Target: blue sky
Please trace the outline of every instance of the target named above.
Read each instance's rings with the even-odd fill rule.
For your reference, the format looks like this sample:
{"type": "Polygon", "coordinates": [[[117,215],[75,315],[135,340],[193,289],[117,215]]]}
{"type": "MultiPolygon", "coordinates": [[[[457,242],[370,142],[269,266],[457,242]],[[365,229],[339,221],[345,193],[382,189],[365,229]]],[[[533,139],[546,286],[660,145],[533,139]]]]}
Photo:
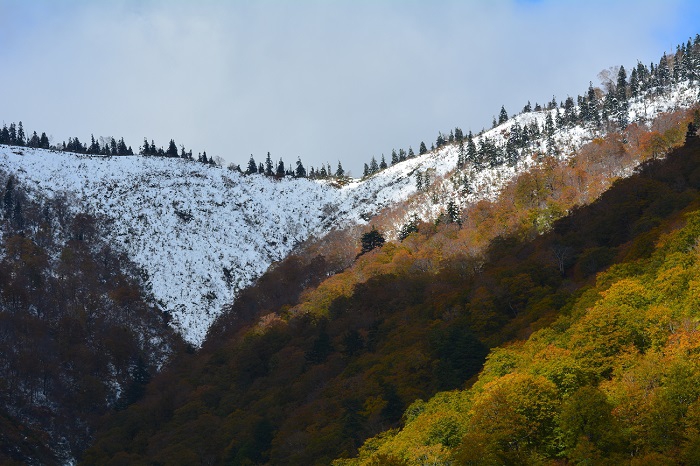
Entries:
{"type": "Polygon", "coordinates": [[[679,0],[659,1],[397,1],[154,1],[0,0],[0,117],[6,122],[23,120],[26,130],[46,131],[57,142],[74,135],[88,141],[90,135],[122,137],[135,148],[147,137],[164,146],[170,138],[196,152],[204,150],[227,161],[245,164],[251,153],[261,162],[268,151],[290,163],[301,157],[307,166],[339,160],[356,175],[361,174],[362,163],[396,149],[432,143],[439,132],[458,126],[475,132],[488,125],[503,104],[511,114],[530,100],[534,103],[583,93],[601,70],[616,65],[632,66],[639,60],[648,63],[700,31],[700,2],[679,0]]]}

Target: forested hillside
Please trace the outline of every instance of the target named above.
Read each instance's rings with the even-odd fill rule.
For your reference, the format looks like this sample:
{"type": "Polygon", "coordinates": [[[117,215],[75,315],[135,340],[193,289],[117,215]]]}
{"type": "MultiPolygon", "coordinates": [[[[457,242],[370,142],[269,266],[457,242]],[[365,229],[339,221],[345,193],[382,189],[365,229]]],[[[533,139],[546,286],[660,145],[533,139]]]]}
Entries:
{"type": "Polygon", "coordinates": [[[65,197],[45,199],[22,184],[13,176],[0,171],[0,183],[4,188],[0,216],[1,251],[0,256],[0,415],[0,464],[62,464],[78,456],[92,441],[97,422],[103,414],[113,409],[123,409],[140,397],[149,378],[163,367],[173,355],[183,351],[184,344],[171,330],[153,302],[143,291],[140,271],[120,252],[115,250],[103,240],[104,234],[99,219],[73,210],[65,197]]]}
{"type": "MultiPolygon", "coordinates": [[[[94,447],[85,456],[85,464],[105,464],[111,461],[169,463],[173,461],[245,464],[328,464],[334,457],[352,455],[363,439],[399,425],[405,409],[418,398],[425,398],[438,391],[461,388],[478,374],[489,348],[526,336],[553,323],[568,310],[597,272],[615,263],[649,256],[666,220],[695,202],[699,179],[697,146],[660,161],[650,157],[641,173],[616,183],[589,207],[575,208],[593,200],[614,181],[605,174],[636,165],[633,154],[645,154],[646,146],[635,146],[614,134],[593,143],[568,163],[553,158],[540,169],[521,174],[503,192],[499,201],[479,203],[455,221],[445,218],[437,223],[420,223],[400,242],[392,242],[360,255],[353,266],[324,280],[317,286],[304,278],[291,287],[300,299],[268,301],[269,308],[258,306],[258,318],[244,319],[233,313],[219,319],[202,351],[153,381],[143,402],[111,418],[94,447]],[[577,174],[585,190],[569,190],[577,174]],[[571,209],[571,215],[558,222],[554,221],[571,209]]],[[[670,129],[674,135],[693,117],[682,112],[670,129]]],[[[289,267],[311,267],[309,260],[299,256],[289,267]]]]}
{"type": "Polygon", "coordinates": [[[532,334],[527,341],[501,346],[491,351],[476,383],[469,390],[440,393],[428,401],[416,401],[404,412],[402,429],[386,432],[366,442],[356,459],[335,461],[335,465],[388,464],[458,464],[462,465],[533,464],[699,464],[700,389],[698,313],[700,245],[700,145],[697,138],[672,154],[666,163],[649,163],[640,174],[617,184],[595,204],[558,223],[553,230],[565,245],[580,244],[582,223],[600,215],[619,219],[608,229],[602,224],[590,233],[606,241],[594,248],[571,256],[574,269],[596,257],[609,257],[615,264],[596,276],[596,281],[568,298],[560,316],[549,326],[532,334]],[[623,231],[630,237],[618,247],[610,248],[623,231]]]}

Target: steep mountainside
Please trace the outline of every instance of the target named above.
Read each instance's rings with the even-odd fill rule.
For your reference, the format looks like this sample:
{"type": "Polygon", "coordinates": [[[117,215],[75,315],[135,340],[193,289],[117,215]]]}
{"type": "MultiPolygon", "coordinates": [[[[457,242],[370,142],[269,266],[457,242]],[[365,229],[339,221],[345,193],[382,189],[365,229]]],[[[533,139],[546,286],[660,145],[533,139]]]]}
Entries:
{"type": "MultiPolygon", "coordinates": [[[[422,465],[427,464],[597,464],[697,464],[700,459],[700,385],[698,309],[700,222],[700,141],[696,139],[671,155],[668,163],[648,165],[641,174],[619,184],[590,209],[590,215],[610,208],[640,233],[616,252],[617,263],[596,277],[596,282],[569,300],[565,311],[552,326],[534,333],[527,341],[497,348],[491,352],[477,382],[469,390],[440,393],[427,402],[418,399],[405,411],[403,429],[386,432],[366,442],[356,459],[335,461],[333,465],[352,466],[382,464],[422,465]],[[643,216],[631,214],[641,207],[643,216]],[[609,202],[614,198],[625,203],[609,202]]],[[[554,228],[565,239],[572,240],[581,221],[574,215],[554,228]]]]}
{"type": "MultiPolygon", "coordinates": [[[[212,322],[226,304],[267,270],[271,264],[284,258],[300,243],[313,236],[322,236],[333,228],[365,223],[383,209],[400,209],[400,213],[384,226],[389,237],[395,237],[401,226],[413,216],[426,220],[436,219],[451,203],[462,208],[481,199],[494,199],[502,187],[518,173],[538,165],[547,152],[567,158],[584,144],[607,133],[605,128],[583,124],[561,124],[549,138],[538,137],[516,150],[510,162],[498,159],[507,155],[506,149],[514,127],[543,127],[558,109],[523,113],[474,138],[475,147],[495,147],[494,160],[459,161],[461,150],[466,155],[467,149],[456,143],[394,165],[365,179],[354,181],[340,189],[325,181],[286,178],[277,180],[258,175],[244,176],[238,172],[177,159],[135,156],[106,157],[82,155],[0,145],[0,166],[47,197],[65,193],[75,203],[74,208],[107,219],[110,240],[124,250],[146,273],[150,289],[164,311],[172,317],[172,325],[193,345],[201,345],[212,322]],[[416,180],[417,176],[426,177],[419,191],[416,180]]],[[[651,94],[630,100],[628,118],[642,124],[652,121],[660,112],[689,106],[698,100],[698,88],[684,80],[659,95],[651,94]]]]}
{"type": "MultiPolygon", "coordinates": [[[[392,243],[362,256],[352,268],[329,279],[319,287],[326,295],[326,308],[295,314],[288,306],[233,334],[220,334],[198,354],[156,378],[143,401],[112,418],[85,459],[86,464],[103,464],[111,460],[168,464],[177,458],[215,464],[328,464],[333,457],[352,454],[364,438],[398,425],[405,409],[418,398],[425,399],[437,390],[461,388],[480,368],[486,345],[496,345],[549,325],[562,312],[567,313],[571,303],[598,272],[615,263],[647,257],[663,229],[656,227],[698,200],[700,160],[696,151],[674,153],[668,160],[652,162],[639,174],[617,183],[592,206],[576,210],[547,233],[522,242],[517,235],[495,239],[481,260],[464,256],[441,257],[441,248],[447,248],[460,231],[455,225],[433,226],[423,224],[401,244],[392,243]],[[376,270],[368,280],[344,291],[351,274],[366,274],[371,268],[376,270]],[[439,265],[426,267],[426,261],[434,261],[439,265]]],[[[370,458],[370,464],[386,464],[382,458],[370,458]]]]}
{"type": "Polygon", "coordinates": [[[335,188],[304,180],[283,180],[276,182],[258,176],[244,177],[239,173],[183,160],[133,156],[117,157],[91,157],[32,149],[2,146],[0,150],[0,166],[16,173],[20,180],[45,196],[67,195],[76,210],[83,210],[106,220],[105,230],[111,242],[125,252],[146,273],[148,286],[163,310],[171,316],[173,325],[191,344],[200,345],[209,326],[223,304],[231,301],[238,290],[247,286],[273,262],[282,258],[300,241],[324,228],[324,207],[335,200],[335,188]]]}
{"type": "Polygon", "coordinates": [[[0,182],[5,187],[0,214],[0,464],[68,464],[91,443],[98,420],[111,409],[124,408],[139,398],[147,381],[175,355],[183,351],[184,344],[171,329],[150,298],[143,290],[139,272],[130,260],[106,242],[102,223],[90,215],[72,211],[67,200],[61,197],[47,199],[29,189],[14,177],[0,171],[0,182]]]}

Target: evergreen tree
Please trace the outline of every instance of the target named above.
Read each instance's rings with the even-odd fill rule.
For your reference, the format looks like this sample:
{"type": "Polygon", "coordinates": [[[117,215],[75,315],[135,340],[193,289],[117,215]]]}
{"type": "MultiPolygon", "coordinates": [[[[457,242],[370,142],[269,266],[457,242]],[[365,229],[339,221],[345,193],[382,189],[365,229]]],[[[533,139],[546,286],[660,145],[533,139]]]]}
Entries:
{"type": "Polygon", "coordinates": [[[480,165],[488,164],[489,168],[494,168],[503,163],[503,158],[500,150],[493,141],[483,135],[478,149],[478,157],[480,161],[480,165]]]}
{"type": "Polygon", "coordinates": [[[285,176],[285,166],[283,161],[281,157],[277,165],[276,172],[275,171],[276,176],[281,178],[285,176]]]}
{"type": "Polygon", "coordinates": [[[553,151],[555,144],[553,134],[554,136],[555,129],[554,122],[552,117],[551,112],[548,112],[545,121],[544,132],[546,136],[547,140],[547,147],[549,151],[553,151]]]}
{"type": "Polygon", "coordinates": [[[623,101],[618,101],[617,103],[618,105],[616,113],[616,121],[620,129],[620,130],[624,130],[627,126],[629,122],[628,104],[627,99],[623,101]]]}
{"type": "Polygon", "coordinates": [[[50,145],[49,139],[48,138],[45,132],[42,132],[40,139],[40,147],[45,149],[49,149],[50,145]]]}
{"type": "Polygon", "coordinates": [[[415,174],[416,180],[416,188],[418,192],[422,191],[424,186],[423,183],[423,177],[421,172],[420,171],[416,171],[416,176],[415,174]]]}
{"type": "Polygon", "coordinates": [[[345,176],[345,172],[342,166],[340,161],[338,161],[338,164],[337,169],[335,173],[335,177],[341,179],[339,178],[343,178],[345,176]]]}
{"type": "Polygon", "coordinates": [[[462,141],[464,137],[463,134],[462,130],[458,127],[456,127],[454,131],[454,137],[457,142],[462,141]]]}
{"type": "Polygon", "coordinates": [[[426,153],[427,153],[427,149],[425,143],[421,141],[419,149],[419,154],[422,155],[426,153]]]}
{"type": "Polygon", "coordinates": [[[478,159],[478,152],[475,144],[473,138],[472,132],[470,130],[467,137],[467,146],[466,150],[467,160],[473,164],[477,169],[481,168],[480,162],[478,159]]]}
{"type": "Polygon", "coordinates": [[[269,151],[268,151],[265,163],[265,175],[269,176],[273,176],[274,175],[273,170],[273,163],[271,159],[271,155],[269,151]]]}
{"type": "Polygon", "coordinates": [[[523,113],[527,113],[532,112],[532,107],[530,101],[528,101],[526,105],[525,105],[523,109],[523,113]]]}
{"type": "Polygon", "coordinates": [[[209,159],[207,157],[206,151],[203,151],[202,156],[202,162],[205,164],[209,164],[209,159]]]}
{"type": "Polygon", "coordinates": [[[577,119],[576,111],[574,102],[572,97],[568,96],[564,104],[564,113],[563,118],[566,124],[572,125],[576,123],[577,119]]]}
{"type": "Polygon", "coordinates": [[[465,174],[463,174],[459,177],[460,193],[464,196],[466,196],[473,193],[473,189],[472,189],[470,177],[465,174]]]}
{"type": "Polygon", "coordinates": [[[367,178],[370,174],[370,169],[368,164],[366,163],[364,163],[363,176],[363,178],[367,178]]]}
{"type": "Polygon", "coordinates": [[[99,143],[95,140],[94,135],[91,134],[91,140],[90,145],[88,148],[88,153],[91,154],[100,154],[101,150],[99,143]]]}
{"type": "MultiPolygon", "coordinates": [[[[169,157],[177,157],[178,155],[177,147],[173,139],[171,139],[169,143],[168,148],[166,152],[166,156],[169,157]]],[[[117,153],[118,155],[118,151],[114,151],[117,153]]]]}
{"type": "Polygon", "coordinates": [[[682,62],[683,75],[682,79],[690,80],[691,86],[696,78],[695,68],[696,68],[695,64],[696,60],[694,59],[692,47],[690,40],[686,49],[686,53],[683,55],[682,62]]]}
{"type": "Polygon", "coordinates": [[[392,149],[391,161],[392,165],[399,163],[399,159],[395,149],[392,149]]]}
{"type": "Polygon", "coordinates": [[[460,169],[464,168],[466,161],[467,156],[466,155],[466,150],[463,139],[462,141],[461,139],[458,144],[458,155],[457,168],[460,169]]]}
{"type": "Polygon", "coordinates": [[[260,164],[259,162],[257,173],[263,175],[265,174],[265,168],[262,162],[260,164]]]}
{"type": "Polygon", "coordinates": [[[322,179],[324,179],[328,177],[328,173],[325,167],[322,163],[321,168],[319,173],[319,177],[322,179]]]}
{"type": "Polygon", "coordinates": [[[25,142],[26,138],[22,123],[21,120],[18,124],[17,133],[17,139],[15,144],[20,146],[24,146],[26,141],[25,142]]]}
{"type": "Polygon", "coordinates": [[[627,94],[628,90],[627,86],[627,74],[624,66],[621,66],[618,73],[616,89],[617,98],[619,102],[627,102],[627,94]]]}
{"type": "Polygon", "coordinates": [[[520,143],[517,147],[523,148],[527,146],[531,140],[532,139],[531,134],[531,129],[529,125],[524,125],[526,126],[522,127],[520,139],[520,143]]]}
{"type": "Polygon", "coordinates": [[[415,154],[411,146],[409,146],[408,155],[407,153],[407,158],[409,158],[410,159],[415,157],[415,154]]]}
{"type": "Polygon", "coordinates": [[[87,152],[87,148],[78,140],[80,139],[76,137],[74,138],[69,138],[69,142],[67,146],[66,147],[68,151],[78,153],[85,153],[87,152]]]}
{"type": "Polygon", "coordinates": [[[636,68],[637,72],[638,90],[640,93],[648,89],[648,74],[649,74],[648,70],[644,64],[638,61],[636,68]]]}
{"type": "Polygon", "coordinates": [[[151,155],[150,148],[150,146],[146,138],[144,138],[144,142],[142,147],[140,149],[140,154],[146,156],[151,155]]]}
{"type": "Polygon", "coordinates": [[[639,94],[639,82],[637,68],[633,68],[631,73],[630,76],[629,88],[630,96],[633,97],[637,97],[639,94]]]}
{"type": "Polygon", "coordinates": [[[523,132],[522,128],[517,121],[511,126],[509,137],[509,141],[516,147],[523,147],[523,132]]]}
{"type": "Polygon", "coordinates": [[[596,125],[600,125],[600,116],[598,110],[598,103],[596,94],[591,81],[589,82],[589,86],[587,94],[586,104],[587,108],[586,113],[588,119],[587,121],[596,123],[596,125]]]}
{"type": "Polygon", "coordinates": [[[668,64],[668,58],[665,52],[660,61],[656,71],[657,79],[657,84],[662,88],[661,91],[670,84],[671,80],[671,76],[668,64]]]}
{"type": "Polygon", "coordinates": [[[508,119],[508,115],[504,107],[502,105],[499,115],[498,123],[501,124],[505,123],[508,119]]]}
{"type": "Polygon", "coordinates": [[[457,206],[453,199],[450,199],[448,202],[446,214],[446,219],[447,223],[455,223],[461,226],[462,222],[461,215],[457,206]]]}
{"type": "Polygon", "coordinates": [[[440,131],[437,138],[435,146],[439,149],[441,147],[445,145],[446,141],[446,140],[444,136],[440,131]]]}
{"type": "Polygon", "coordinates": [[[372,174],[376,173],[379,169],[378,163],[377,162],[374,156],[372,156],[372,157],[369,168],[370,172],[370,174],[372,174]]]}
{"type": "Polygon", "coordinates": [[[551,112],[548,112],[545,118],[545,123],[544,130],[546,135],[549,136],[553,135],[555,130],[554,120],[553,120],[551,112]]]}
{"type": "Polygon", "coordinates": [[[3,123],[3,127],[0,133],[0,144],[10,144],[10,138],[9,131],[6,125],[4,124],[3,123]]]}
{"type": "Polygon", "coordinates": [[[418,232],[418,218],[414,213],[410,220],[405,224],[401,228],[399,232],[398,237],[400,241],[404,241],[410,234],[418,232]]]}
{"type": "Polygon", "coordinates": [[[379,169],[382,170],[386,169],[387,168],[387,164],[385,160],[384,154],[382,154],[381,161],[379,165],[379,169]]]}
{"type": "Polygon", "coordinates": [[[258,166],[254,159],[253,155],[251,154],[248,165],[247,170],[246,168],[245,174],[249,175],[257,173],[258,169],[258,166]]]}
{"type": "Polygon", "coordinates": [[[407,156],[405,151],[403,149],[399,149],[399,161],[403,162],[403,161],[407,160],[407,156]]]}
{"type": "Polygon", "coordinates": [[[561,127],[564,125],[564,121],[563,114],[558,110],[560,109],[556,108],[554,114],[554,118],[555,124],[557,127],[561,127]]]}
{"type": "Polygon", "coordinates": [[[11,123],[9,127],[9,133],[8,144],[12,145],[16,145],[17,143],[17,131],[15,123],[11,123]]]}
{"type": "Polygon", "coordinates": [[[301,160],[300,157],[299,157],[296,163],[295,177],[300,178],[305,178],[307,174],[306,170],[303,165],[301,160]]]}
{"type": "Polygon", "coordinates": [[[383,246],[385,239],[381,233],[373,225],[371,231],[364,233],[361,238],[361,250],[360,255],[368,252],[376,248],[383,246]]]}
{"type": "MultiPolygon", "coordinates": [[[[117,155],[124,156],[124,155],[128,155],[128,147],[127,147],[123,138],[120,138],[120,139],[117,146],[117,155]]],[[[177,153],[177,148],[176,150],[176,155],[177,153]]]]}
{"type": "Polygon", "coordinates": [[[30,147],[35,148],[39,147],[40,142],[38,134],[34,131],[31,137],[27,142],[27,145],[30,147]]]}
{"type": "Polygon", "coordinates": [[[505,161],[508,166],[512,167],[516,165],[518,160],[519,156],[516,146],[512,139],[509,139],[506,144],[505,151],[505,161]]]}

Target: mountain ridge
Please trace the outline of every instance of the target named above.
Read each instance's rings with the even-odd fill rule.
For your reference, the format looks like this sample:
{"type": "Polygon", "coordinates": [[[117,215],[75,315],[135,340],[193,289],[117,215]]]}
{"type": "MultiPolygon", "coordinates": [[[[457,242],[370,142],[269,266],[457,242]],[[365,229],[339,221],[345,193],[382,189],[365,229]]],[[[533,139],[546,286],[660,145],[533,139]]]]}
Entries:
{"type": "MultiPolygon", "coordinates": [[[[298,244],[314,236],[322,236],[332,229],[365,224],[380,211],[408,201],[408,205],[385,230],[389,238],[395,238],[401,226],[412,217],[435,220],[452,201],[459,207],[484,199],[493,199],[505,183],[519,172],[538,165],[537,154],[548,151],[550,143],[541,138],[526,154],[521,152],[515,165],[503,164],[490,168],[458,167],[459,145],[452,144],[394,165],[363,180],[354,180],[339,189],[326,182],[284,178],[275,180],[259,175],[242,176],[239,172],[178,159],[136,156],[103,156],[63,153],[27,147],[0,146],[0,165],[31,185],[51,195],[66,193],[80,204],[82,209],[108,219],[112,240],[130,254],[146,273],[151,292],[185,339],[196,346],[201,345],[211,324],[224,306],[276,261],[283,259],[298,244]],[[419,192],[414,178],[421,173],[430,174],[429,188],[419,192]]],[[[643,122],[666,110],[688,106],[697,100],[697,88],[682,82],[662,96],[633,100],[628,111],[630,118],[643,122]]],[[[516,115],[500,125],[474,138],[477,145],[486,140],[505,147],[514,125],[535,125],[544,127],[546,119],[559,111],[553,109],[516,115]]],[[[552,138],[563,158],[605,132],[580,126],[558,128],[552,138]]]]}
{"type": "MultiPolygon", "coordinates": [[[[75,250],[94,254],[89,241],[104,241],[122,256],[130,288],[101,277],[105,296],[86,304],[67,295],[67,323],[86,332],[95,312],[128,305],[142,292],[150,324],[116,323],[137,334],[125,349],[109,347],[104,357],[120,357],[119,380],[112,366],[90,367],[88,357],[61,353],[62,363],[89,373],[78,381],[86,403],[117,411],[107,417],[85,461],[103,465],[104,459],[133,460],[293,464],[327,463],[337,456],[352,456],[365,439],[397,425],[405,408],[415,399],[462,386],[480,372],[488,347],[527,337],[534,331],[552,324],[578,286],[623,256],[625,239],[640,237],[623,258],[646,255],[660,219],[688,201],[690,193],[673,194],[672,190],[695,185],[694,170],[676,176],[675,184],[656,190],[649,182],[622,194],[623,206],[578,226],[591,236],[563,235],[561,225],[581,217],[581,206],[621,195],[618,180],[637,175],[684,141],[685,125],[692,119],[700,122],[698,81],[686,58],[700,52],[700,40],[648,69],[639,64],[628,84],[623,68],[605,90],[590,88],[587,96],[524,111],[508,119],[505,113],[490,131],[438,137],[437,148],[355,180],[344,178],[342,182],[262,175],[251,167],[248,174],[174,157],[85,155],[14,146],[0,146],[0,171],[7,179],[3,201],[3,267],[28,267],[28,276],[35,277],[34,247],[46,240],[39,207],[32,210],[33,224],[25,224],[22,209],[29,202],[51,207],[44,215],[51,226],[51,210],[76,216],[68,246],[48,264],[72,265],[83,275],[92,259],[74,262],[75,250]],[[146,343],[164,354],[159,360],[138,359],[146,343]],[[165,329],[164,319],[190,343],[184,350],[165,329]],[[369,230],[379,240],[360,250],[356,243],[369,230]],[[156,330],[167,336],[152,341],[147,332],[156,330]],[[30,254],[17,253],[16,244],[23,245],[30,254]],[[656,191],[669,199],[650,198],[656,191]]],[[[93,415],[78,409],[75,417],[84,416],[86,431],[67,434],[71,453],[58,444],[51,449],[59,456],[80,458],[98,424],[93,415]]],[[[29,366],[19,391],[37,411],[46,408],[36,394],[46,392],[29,366]]],[[[56,332],[31,305],[25,314],[15,312],[15,288],[1,289],[11,304],[0,317],[36,319],[56,332]]],[[[10,405],[9,428],[32,420],[10,405]]],[[[100,348],[101,340],[69,332],[88,344],[87,352],[100,348]]],[[[45,276],[64,280],[69,274],[47,271],[45,276]]],[[[109,337],[108,346],[122,341],[109,337]]]]}

